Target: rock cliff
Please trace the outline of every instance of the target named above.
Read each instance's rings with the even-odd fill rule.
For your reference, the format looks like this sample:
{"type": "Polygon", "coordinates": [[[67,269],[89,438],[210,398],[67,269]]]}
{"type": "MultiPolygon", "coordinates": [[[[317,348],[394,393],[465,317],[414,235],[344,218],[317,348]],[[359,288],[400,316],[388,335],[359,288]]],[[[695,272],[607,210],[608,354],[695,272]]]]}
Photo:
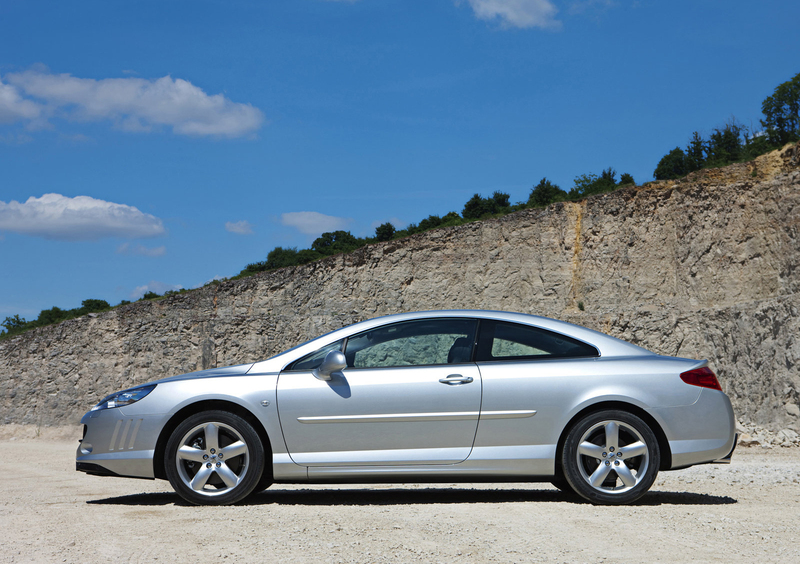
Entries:
{"type": "Polygon", "coordinates": [[[526,210],[500,218],[432,231],[400,240],[372,245],[350,254],[215,285],[159,301],[138,303],[32,331],[0,343],[0,423],[71,424],[107,392],[169,375],[261,359],[304,340],[355,321],[402,311],[451,308],[497,309],[541,314],[592,327],[664,354],[709,359],[742,422],[772,430],[800,430],[800,240],[800,147],[790,146],[747,163],[697,172],[679,181],[662,181],[543,209],[526,210]]]}

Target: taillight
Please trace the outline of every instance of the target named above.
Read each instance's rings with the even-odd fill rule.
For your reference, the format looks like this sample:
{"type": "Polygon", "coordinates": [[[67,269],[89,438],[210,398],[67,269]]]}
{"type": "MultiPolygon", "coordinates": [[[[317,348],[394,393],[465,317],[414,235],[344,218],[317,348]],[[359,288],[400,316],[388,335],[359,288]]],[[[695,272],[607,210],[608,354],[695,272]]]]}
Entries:
{"type": "Polygon", "coordinates": [[[691,385],[723,391],[714,372],[709,367],[702,367],[685,372],[680,374],[680,378],[686,383],[691,385]]]}

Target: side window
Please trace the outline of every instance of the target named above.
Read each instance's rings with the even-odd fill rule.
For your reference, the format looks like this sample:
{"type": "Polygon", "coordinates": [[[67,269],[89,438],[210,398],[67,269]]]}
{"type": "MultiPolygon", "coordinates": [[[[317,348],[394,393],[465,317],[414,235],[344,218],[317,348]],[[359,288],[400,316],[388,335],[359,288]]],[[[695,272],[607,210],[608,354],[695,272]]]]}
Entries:
{"type": "Polygon", "coordinates": [[[599,356],[597,349],[590,345],[561,334],[539,328],[507,322],[482,321],[477,354],[477,361],[504,360],[518,360],[556,358],[594,357],[599,356]]]}
{"type": "Polygon", "coordinates": [[[288,366],[285,370],[302,371],[310,371],[319,367],[328,353],[332,351],[341,351],[343,346],[344,340],[341,340],[326,346],[308,355],[297,360],[288,366]]]}
{"type": "Polygon", "coordinates": [[[358,368],[370,368],[451,364],[470,362],[472,353],[477,322],[472,319],[432,319],[399,323],[365,332],[348,339],[345,354],[349,367],[358,368]]]}

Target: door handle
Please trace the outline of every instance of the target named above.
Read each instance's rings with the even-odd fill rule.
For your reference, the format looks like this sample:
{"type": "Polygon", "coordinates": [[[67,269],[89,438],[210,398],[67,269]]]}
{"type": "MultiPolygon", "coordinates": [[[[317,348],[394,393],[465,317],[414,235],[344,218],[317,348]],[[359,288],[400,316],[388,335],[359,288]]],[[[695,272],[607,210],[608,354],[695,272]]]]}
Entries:
{"type": "Polygon", "coordinates": [[[453,374],[445,378],[439,379],[439,382],[445,384],[450,385],[465,384],[473,382],[473,378],[468,376],[466,377],[457,374],[453,374]]]}

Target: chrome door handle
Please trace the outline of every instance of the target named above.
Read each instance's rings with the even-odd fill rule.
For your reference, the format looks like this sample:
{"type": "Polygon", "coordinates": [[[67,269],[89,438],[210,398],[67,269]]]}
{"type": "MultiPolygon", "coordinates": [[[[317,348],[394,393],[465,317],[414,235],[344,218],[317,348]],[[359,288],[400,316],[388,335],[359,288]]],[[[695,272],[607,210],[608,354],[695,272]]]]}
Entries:
{"type": "Polygon", "coordinates": [[[473,382],[473,377],[466,377],[456,374],[452,374],[454,375],[450,375],[446,378],[439,379],[440,383],[451,385],[460,384],[465,384],[473,382]]]}

